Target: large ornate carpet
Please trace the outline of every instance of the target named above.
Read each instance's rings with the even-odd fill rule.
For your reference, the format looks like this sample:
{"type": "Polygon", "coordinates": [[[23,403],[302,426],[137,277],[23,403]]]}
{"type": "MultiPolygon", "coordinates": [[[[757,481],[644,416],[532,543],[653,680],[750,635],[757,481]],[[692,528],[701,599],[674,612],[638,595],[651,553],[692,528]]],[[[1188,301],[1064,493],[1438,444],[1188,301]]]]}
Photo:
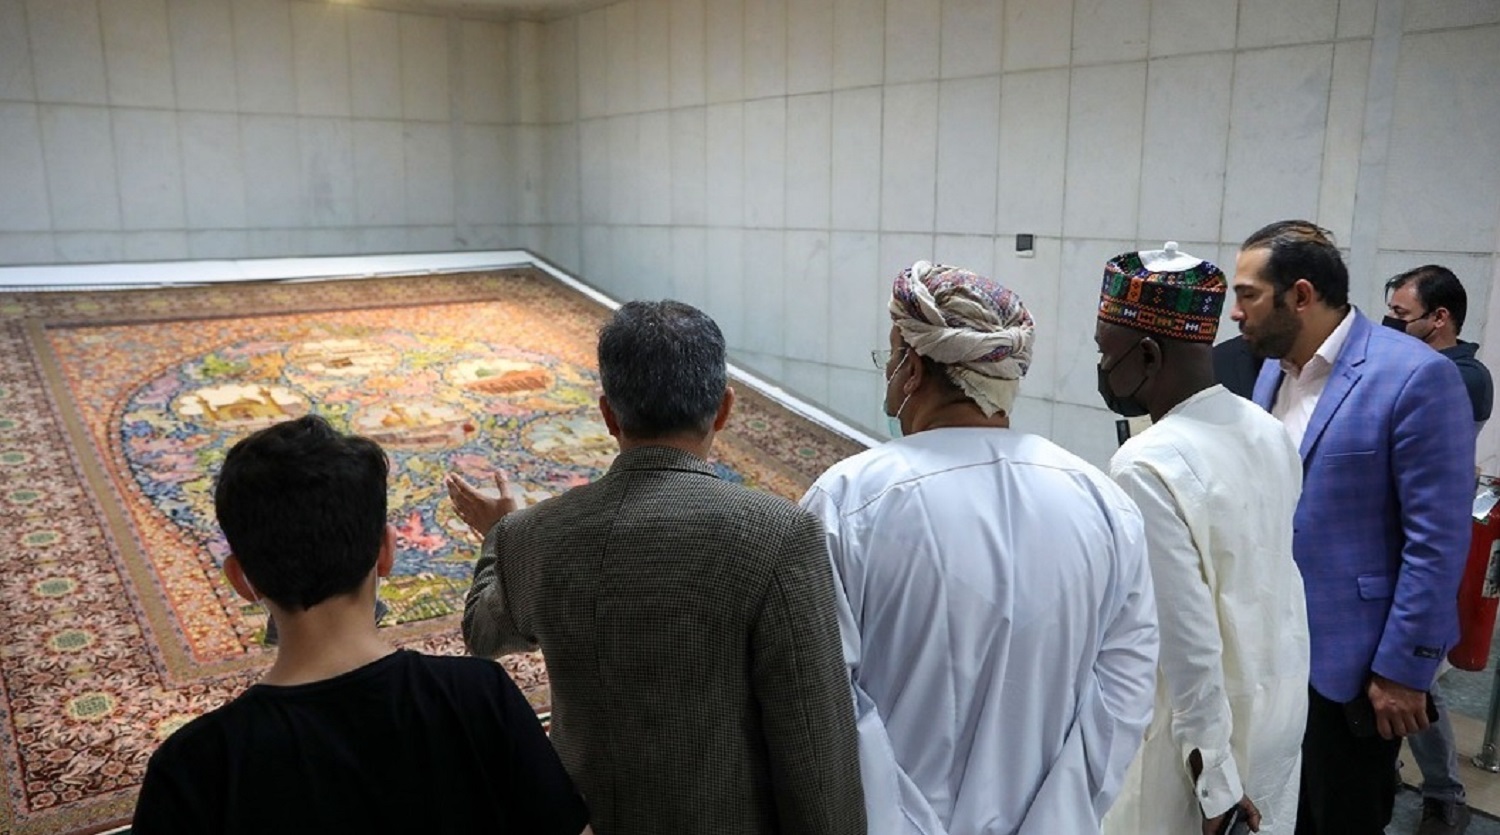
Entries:
{"type": "MultiPolygon", "coordinates": [[[[266,615],[235,597],[218,570],[226,549],[213,521],[211,482],[229,445],[258,427],[312,411],[381,442],[392,456],[391,514],[400,534],[396,571],[382,589],[387,633],[400,644],[436,653],[461,653],[457,621],[476,546],[442,494],[441,477],[450,469],[487,482],[493,462],[508,468],[528,500],[536,501],[598,476],[613,458],[613,444],[596,415],[595,332],[609,312],[583,295],[531,269],[495,273],[339,282],[248,284],[154,291],[0,294],[0,661],[0,833],[95,831],[127,820],[147,759],[159,741],[188,720],[226,701],[255,680],[272,652],[261,645],[266,615]]],[[[756,393],[742,390],[736,418],[716,449],[723,476],[794,498],[829,464],[858,450],[856,444],[803,420],[756,393]]],[[[548,704],[544,664],[535,654],[509,657],[504,664],[540,710],[548,704]]]]}

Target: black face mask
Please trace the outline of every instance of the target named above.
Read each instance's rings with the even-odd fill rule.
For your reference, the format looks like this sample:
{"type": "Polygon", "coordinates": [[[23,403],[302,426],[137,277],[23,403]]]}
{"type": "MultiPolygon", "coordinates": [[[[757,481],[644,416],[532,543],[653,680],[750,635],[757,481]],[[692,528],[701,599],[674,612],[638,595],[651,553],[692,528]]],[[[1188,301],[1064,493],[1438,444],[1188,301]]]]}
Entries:
{"type": "Polygon", "coordinates": [[[1127,418],[1139,417],[1148,414],[1150,410],[1136,397],[1147,378],[1144,373],[1138,385],[1127,395],[1117,395],[1110,383],[1110,376],[1123,360],[1141,346],[1139,341],[1108,370],[1104,369],[1101,362],[1097,368],[1099,393],[1105,404],[1106,408],[1112,412],[1127,418]]]}
{"type": "Polygon", "coordinates": [[[1389,315],[1385,315],[1382,320],[1382,325],[1386,327],[1391,328],[1400,332],[1405,333],[1407,328],[1408,322],[1404,320],[1389,315]]]}

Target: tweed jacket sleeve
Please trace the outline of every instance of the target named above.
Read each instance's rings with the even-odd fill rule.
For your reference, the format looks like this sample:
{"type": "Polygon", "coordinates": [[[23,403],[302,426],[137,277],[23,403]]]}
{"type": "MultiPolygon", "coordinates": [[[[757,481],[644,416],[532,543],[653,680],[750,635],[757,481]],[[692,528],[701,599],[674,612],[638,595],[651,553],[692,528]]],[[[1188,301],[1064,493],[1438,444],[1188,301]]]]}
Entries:
{"type": "Polygon", "coordinates": [[[534,650],[537,644],[534,638],[522,635],[514,620],[507,600],[505,587],[499,562],[506,525],[503,519],[491,528],[484,540],[479,558],[476,562],[472,584],[466,596],[462,625],[462,631],[466,646],[472,655],[491,658],[510,653],[534,650]]]}
{"type": "Polygon", "coordinates": [[[752,634],[753,685],[761,713],[782,833],[865,833],[866,819],[852,702],[842,652],[831,568],[820,523],[810,514],[800,513],[786,539],[752,634]]]}

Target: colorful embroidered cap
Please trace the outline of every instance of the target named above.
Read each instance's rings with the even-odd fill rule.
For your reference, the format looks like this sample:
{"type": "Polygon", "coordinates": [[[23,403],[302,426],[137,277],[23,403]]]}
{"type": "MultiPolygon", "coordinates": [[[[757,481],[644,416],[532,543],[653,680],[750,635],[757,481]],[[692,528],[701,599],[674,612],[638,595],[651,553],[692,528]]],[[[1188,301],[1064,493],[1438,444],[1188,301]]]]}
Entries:
{"type": "Polygon", "coordinates": [[[1108,261],[1105,267],[1098,317],[1102,321],[1180,340],[1210,344],[1214,341],[1228,288],[1223,272],[1212,263],[1179,251],[1177,242],[1169,241],[1162,250],[1123,253],[1108,261]]]}

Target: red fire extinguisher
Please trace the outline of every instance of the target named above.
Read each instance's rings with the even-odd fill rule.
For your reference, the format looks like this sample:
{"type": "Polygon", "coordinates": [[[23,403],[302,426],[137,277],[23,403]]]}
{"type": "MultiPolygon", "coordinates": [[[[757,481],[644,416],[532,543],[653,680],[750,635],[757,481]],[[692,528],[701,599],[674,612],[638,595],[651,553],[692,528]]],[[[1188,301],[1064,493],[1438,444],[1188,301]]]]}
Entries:
{"type": "Polygon", "coordinates": [[[1500,600],[1500,507],[1495,506],[1500,496],[1500,478],[1485,476],[1480,479],[1468,559],[1458,595],[1458,614],[1460,626],[1460,642],[1448,653],[1448,660],[1457,668],[1472,671],[1482,671],[1487,664],[1500,600]]]}

